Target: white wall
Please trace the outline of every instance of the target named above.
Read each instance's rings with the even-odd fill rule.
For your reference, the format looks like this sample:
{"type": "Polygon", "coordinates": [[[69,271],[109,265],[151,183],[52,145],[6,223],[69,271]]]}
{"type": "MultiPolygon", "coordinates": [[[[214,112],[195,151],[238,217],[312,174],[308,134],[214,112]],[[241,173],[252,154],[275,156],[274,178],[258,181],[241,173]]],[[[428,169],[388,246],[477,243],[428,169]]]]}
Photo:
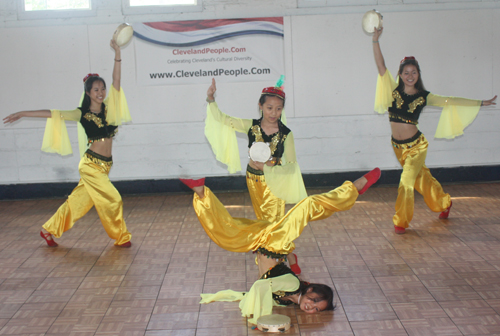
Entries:
{"type": "MultiPolygon", "coordinates": [[[[422,68],[425,85],[432,93],[487,99],[500,92],[500,1],[360,0],[329,1],[330,7],[297,8],[297,1],[237,0],[205,0],[202,13],[122,16],[120,0],[97,1],[97,17],[57,20],[17,20],[17,0],[2,0],[0,4],[0,86],[0,118],[16,111],[45,108],[74,109],[83,90],[81,80],[87,72],[97,72],[110,80],[113,63],[109,40],[116,26],[123,21],[130,22],[269,16],[285,16],[285,58],[288,126],[294,131],[299,162],[304,173],[362,170],[375,166],[387,169],[397,168],[398,164],[391,149],[388,117],[375,114],[372,109],[377,69],[373,61],[371,39],[361,31],[360,22],[364,11],[376,8],[384,14],[384,32],[381,43],[389,70],[395,74],[400,58],[409,55],[416,56],[422,68]]],[[[167,179],[182,176],[217,176],[228,175],[223,166],[217,163],[203,134],[206,90],[209,84],[154,87],[136,86],[134,43],[122,50],[123,67],[122,84],[127,96],[134,122],[121,127],[114,145],[114,166],[110,175],[112,180],[167,179]]],[[[62,157],[40,151],[45,121],[38,119],[24,119],[12,125],[0,127],[0,184],[72,181],[78,180],[78,154],[62,157]]],[[[421,117],[420,127],[431,143],[426,163],[430,168],[500,164],[499,108],[483,108],[464,136],[451,141],[432,139],[439,115],[438,111],[428,108],[421,117]]],[[[236,84],[218,83],[217,100],[221,109],[228,114],[247,118],[258,116],[256,105],[261,88],[275,83],[252,82],[236,84]]],[[[74,149],[77,153],[75,124],[67,123],[74,149]]],[[[241,156],[246,162],[245,137],[239,137],[241,156]]]]}

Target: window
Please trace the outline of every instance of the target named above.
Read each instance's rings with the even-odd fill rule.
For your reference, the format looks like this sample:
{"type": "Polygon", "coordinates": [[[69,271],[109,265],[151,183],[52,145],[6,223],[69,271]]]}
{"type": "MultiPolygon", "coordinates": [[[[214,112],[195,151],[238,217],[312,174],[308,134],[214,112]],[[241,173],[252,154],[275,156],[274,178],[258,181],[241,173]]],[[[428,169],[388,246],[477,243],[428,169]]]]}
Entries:
{"type": "MultiPolygon", "coordinates": [[[[299,8],[314,7],[331,7],[329,6],[336,7],[356,6],[369,5],[376,5],[381,1],[373,0],[348,0],[350,1],[342,0],[298,0],[297,4],[299,8]]],[[[402,1],[397,1],[400,2],[402,1]]]]}
{"type": "Polygon", "coordinates": [[[18,15],[20,19],[49,19],[64,18],[77,17],[94,16],[96,15],[96,11],[93,5],[94,0],[18,0],[18,15]]]}
{"type": "Polygon", "coordinates": [[[130,6],[163,6],[182,5],[196,5],[198,1],[194,0],[130,0],[130,6]]]}
{"type": "Polygon", "coordinates": [[[80,9],[91,9],[90,5],[90,0],[24,0],[24,11],[51,10],[57,10],[80,9]]]}
{"type": "Polygon", "coordinates": [[[202,0],[122,0],[123,8],[123,13],[127,15],[136,14],[152,14],[163,13],[186,12],[197,12],[202,11],[202,0]]]}

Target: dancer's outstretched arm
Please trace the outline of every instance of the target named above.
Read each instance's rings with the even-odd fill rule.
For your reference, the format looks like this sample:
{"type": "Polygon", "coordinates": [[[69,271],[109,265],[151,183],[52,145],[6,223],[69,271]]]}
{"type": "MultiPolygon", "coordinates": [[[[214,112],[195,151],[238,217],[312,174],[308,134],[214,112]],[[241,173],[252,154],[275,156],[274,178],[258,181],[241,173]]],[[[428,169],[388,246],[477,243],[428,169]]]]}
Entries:
{"type": "Polygon", "coordinates": [[[47,118],[51,118],[51,114],[50,110],[46,109],[42,109],[44,110],[21,111],[14,113],[9,115],[3,119],[4,124],[11,123],[12,123],[24,117],[32,117],[47,118]]]}

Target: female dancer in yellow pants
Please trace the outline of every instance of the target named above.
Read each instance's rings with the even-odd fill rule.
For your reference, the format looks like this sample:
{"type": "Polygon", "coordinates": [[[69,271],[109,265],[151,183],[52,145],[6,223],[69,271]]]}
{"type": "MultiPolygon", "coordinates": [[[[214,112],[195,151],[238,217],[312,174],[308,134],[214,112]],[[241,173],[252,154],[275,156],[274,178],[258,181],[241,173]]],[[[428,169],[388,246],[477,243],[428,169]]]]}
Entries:
{"type": "Polygon", "coordinates": [[[404,234],[413,217],[414,207],[414,189],[422,194],[426,203],[433,212],[440,212],[439,218],[444,219],[448,218],[452,204],[450,195],[445,193],[441,185],[431,174],[425,163],[428,146],[428,142],[424,135],[417,129],[418,119],[425,105],[444,107],[435,137],[450,139],[463,133],[463,129],[473,121],[481,106],[495,105],[496,96],[491,99],[482,101],[462,98],[438,96],[425,90],[421,76],[419,64],[414,56],[406,57],[401,61],[398,72],[398,81],[396,82],[386,67],[380,46],[379,39],[382,29],[376,28],[372,40],[374,56],[379,73],[376,95],[375,110],[380,113],[389,112],[389,117],[392,133],[392,146],[397,158],[403,169],[401,176],[393,219],[396,234],[404,234]]]}
{"type": "Polygon", "coordinates": [[[84,133],[79,131],[79,139],[84,148],[89,145],[79,164],[80,182],[54,215],[43,225],[40,234],[49,246],[54,247],[58,246],[52,236],[59,238],[66,231],[72,228],[75,222],[82,217],[94,206],[109,237],[115,240],[115,245],[122,247],[131,247],[131,234],[127,229],[123,216],[123,204],[121,196],[109,179],[108,175],[112,164],[112,140],[117,131],[117,126],[123,121],[131,121],[130,115],[124,93],[120,86],[121,76],[121,49],[112,39],[111,46],[115,52],[113,74],[113,82],[110,94],[106,99],[106,85],[103,78],[96,74],[88,74],[84,79],[84,88],[85,94],[81,107],[70,111],[48,110],[22,111],[10,115],[4,119],[4,123],[11,123],[23,117],[37,117],[48,118],[43,142],[42,150],[49,152],[55,152],[63,155],[72,154],[71,147],[64,120],[76,121],[84,128],[84,133]]]}

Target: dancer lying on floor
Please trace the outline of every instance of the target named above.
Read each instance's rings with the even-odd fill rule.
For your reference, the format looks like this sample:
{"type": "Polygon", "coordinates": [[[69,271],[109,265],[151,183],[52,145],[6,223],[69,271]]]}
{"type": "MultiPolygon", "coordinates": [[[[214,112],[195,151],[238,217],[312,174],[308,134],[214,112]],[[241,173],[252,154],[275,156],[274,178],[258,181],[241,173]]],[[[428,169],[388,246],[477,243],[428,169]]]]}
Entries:
{"type": "Polygon", "coordinates": [[[196,180],[180,180],[195,191],[193,205],[199,220],[209,237],[219,246],[229,251],[236,252],[256,251],[260,278],[255,282],[248,293],[242,293],[231,291],[222,291],[215,294],[202,294],[202,303],[217,301],[240,301],[241,316],[250,317],[249,321],[255,324],[260,316],[271,314],[273,305],[286,305],[294,303],[307,313],[313,313],[333,308],[333,290],[325,285],[304,283],[284,264],[286,257],[295,249],[294,240],[298,238],[309,221],[325,219],[337,212],[348,210],[353,206],[358,196],[366,191],[380,176],[380,169],[376,168],[354,182],[347,181],[341,186],[326,193],[309,196],[298,203],[280,220],[272,223],[265,220],[252,220],[244,218],[233,218],[209,188],[204,185],[204,179],[196,180]]]}

